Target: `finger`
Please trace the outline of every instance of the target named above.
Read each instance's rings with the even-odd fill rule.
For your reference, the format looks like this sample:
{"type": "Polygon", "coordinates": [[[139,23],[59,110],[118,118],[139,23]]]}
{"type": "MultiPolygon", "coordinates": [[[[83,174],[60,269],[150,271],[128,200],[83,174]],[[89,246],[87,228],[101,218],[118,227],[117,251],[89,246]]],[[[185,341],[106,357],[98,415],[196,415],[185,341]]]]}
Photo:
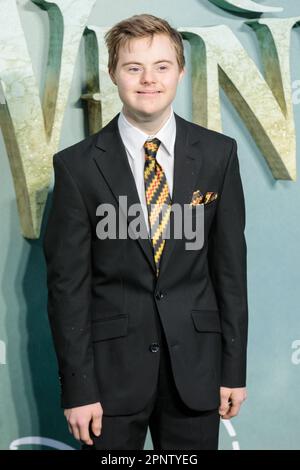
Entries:
{"type": "Polygon", "coordinates": [[[93,432],[95,436],[99,437],[101,433],[101,420],[100,416],[94,416],[92,419],[92,423],[91,427],[92,431],[93,432]]]}
{"type": "Polygon", "coordinates": [[[84,442],[85,444],[89,445],[93,445],[93,442],[90,436],[88,428],[88,424],[84,424],[79,426],[80,440],[84,442]]]}
{"type": "Polygon", "coordinates": [[[76,420],[75,420],[72,418],[71,418],[67,421],[69,430],[76,440],[77,439],[79,438],[79,432],[77,426],[76,420]]]}
{"type": "Polygon", "coordinates": [[[80,435],[79,428],[75,425],[72,426],[71,424],[72,433],[74,437],[76,440],[80,440],[80,435]]]}
{"type": "Polygon", "coordinates": [[[233,403],[229,410],[228,415],[231,417],[237,416],[239,412],[241,405],[241,403],[237,402],[238,403],[233,403]]]}
{"type": "Polygon", "coordinates": [[[238,415],[241,405],[240,403],[234,403],[230,408],[223,418],[224,419],[229,419],[233,417],[238,415]]]}
{"type": "Polygon", "coordinates": [[[64,413],[64,415],[66,419],[68,427],[69,432],[72,434],[72,427],[69,421],[69,410],[65,410],[64,413]]]}

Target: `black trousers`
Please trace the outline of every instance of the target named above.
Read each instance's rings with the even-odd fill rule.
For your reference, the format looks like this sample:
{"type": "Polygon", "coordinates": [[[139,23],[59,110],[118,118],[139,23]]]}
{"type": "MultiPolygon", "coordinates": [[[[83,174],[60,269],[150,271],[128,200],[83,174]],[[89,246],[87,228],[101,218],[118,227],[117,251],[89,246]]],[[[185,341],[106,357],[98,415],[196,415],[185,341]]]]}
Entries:
{"type": "Polygon", "coordinates": [[[147,432],[149,425],[154,450],[217,450],[218,446],[219,426],[220,420],[218,409],[201,412],[192,410],[185,405],[178,394],[173,376],[169,354],[164,336],[162,334],[159,351],[154,354],[160,354],[160,365],[157,385],[155,393],[145,408],[136,414],[120,416],[105,416],[105,409],[102,418],[102,428],[100,437],[92,436],[94,446],[82,445],[82,450],[143,450],[147,432]]]}

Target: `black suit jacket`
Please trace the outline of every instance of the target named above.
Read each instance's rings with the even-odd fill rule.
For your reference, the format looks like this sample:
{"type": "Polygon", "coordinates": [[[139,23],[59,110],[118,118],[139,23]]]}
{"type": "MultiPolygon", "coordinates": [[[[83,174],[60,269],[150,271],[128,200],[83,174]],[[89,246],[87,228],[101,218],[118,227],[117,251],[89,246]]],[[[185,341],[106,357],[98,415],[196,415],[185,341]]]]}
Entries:
{"type": "Polygon", "coordinates": [[[185,250],[186,239],[168,239],[162,256],[160,273],[157,280],[150,241],[146,239],[97,239],[96,228],[99,218],[96,214],[98,204],[111,203],[118,209],[118,196],[128,195],[128,206],[139,201],[134,179],[118,129],[117,116],[99,132],[54,155],[55,182],[52,205],[44,239],[44,248],[47,264],[48,294],[48,312],[58,360],[62,394],[61,404],[65,409],[100,401],[106,414],[129,414],[141,410],[155,390],[159,364],[159,355],[151,345],[160,341],[158,323],[162,326],[167,340],[176,386],[183,401],[194,410],[207,410],[219,406],[219,386],[240,387],[245,386],[247,329],[246,245],[244,236],[245,218],[244,198],[239,169],[236,140],[186,121],[175,114],[176,126],[173,202],[181,205],[190,203],[194,190],[218,192],[218,198],[204,207],[204,245],[200,250],[190,251],[185,250]]]}

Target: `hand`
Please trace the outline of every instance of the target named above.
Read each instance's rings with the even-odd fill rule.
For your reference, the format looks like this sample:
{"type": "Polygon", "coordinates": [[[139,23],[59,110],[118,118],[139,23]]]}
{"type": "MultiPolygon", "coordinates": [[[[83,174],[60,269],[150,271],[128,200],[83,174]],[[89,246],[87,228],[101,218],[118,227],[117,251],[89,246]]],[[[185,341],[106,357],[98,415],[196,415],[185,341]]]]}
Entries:
{"type": "Polygon", "coordinates": [[[91,421],[91,430],[97,437],[101,435],[102,419],[103,411],[100,402],[92,404],[86,405],[64,410],[64,415],[67,419],[69,431],[75,438],[75,439],[83,441],[86,445],[93,445],[93,442],[90,436],[89,429],[89,425],[91,421]]]}
{"type": "Polygon", "coordinates": [[[220,393],[221,403],[219,409],[219,413],[222,419],[229,419],[237,415],[238,415],[241,405],[245,401],[247,397],[246,388],[234,388],[220,387],[220,393]]]}

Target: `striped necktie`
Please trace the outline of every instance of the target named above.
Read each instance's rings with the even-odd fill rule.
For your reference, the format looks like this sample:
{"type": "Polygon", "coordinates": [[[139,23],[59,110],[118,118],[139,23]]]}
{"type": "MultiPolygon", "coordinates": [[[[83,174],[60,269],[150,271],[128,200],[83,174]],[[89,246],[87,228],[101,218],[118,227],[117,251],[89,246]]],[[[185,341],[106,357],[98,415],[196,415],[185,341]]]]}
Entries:
{"type": "Polygon", "coordinates": [[[160,140],[156,138],[146,141],[144,145],[145,153],[144,178],[146,200],[148,213],[150,233],[157,277],[159,273],[160,262],[165,243],[164,235],[165,235],[170,216],[171,206],[171,200],[165,174],[162,168],[155,158],[160,144],[160,140]]]}

